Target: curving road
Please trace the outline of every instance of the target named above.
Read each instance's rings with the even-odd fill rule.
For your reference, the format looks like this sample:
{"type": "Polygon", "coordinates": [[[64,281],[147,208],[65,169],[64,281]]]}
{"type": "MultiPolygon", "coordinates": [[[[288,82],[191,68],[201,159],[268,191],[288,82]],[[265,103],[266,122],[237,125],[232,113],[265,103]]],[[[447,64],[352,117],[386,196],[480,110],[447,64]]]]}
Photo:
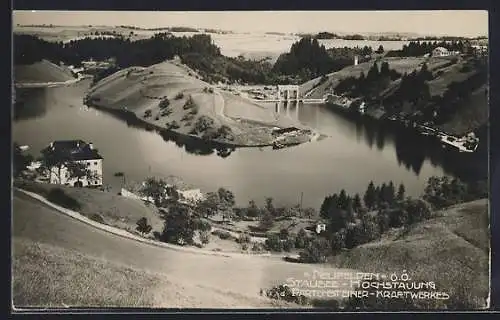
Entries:
{"type": "MultiPolygon", "coordinates": [[[[304,279],[304,272],[312,273],[316,270],[327,270],[318,266],[288,263],[276,258],[256,257],[252,256],[228,257],[201,255],[193,253],[171,250],[142,243],[111,234],[93,227],[63,214],[30,197],[14,190],[13,205],[13,228],[12,233],[14,238],[26,238],[33,241],[55,245],[65,248],[72,249],[91,256],[104,258],[111,261],[154,272],[163,273],[168,277],[186,285],[209,289],[234,297],[241,297],[245,300],[259,298],[259,292],[261,288],[268,288],[276,284],[285,282],[287,278],[304,279]]],[[[340,271],[335,269],[328,269],[329,272],[340,271]]]]}

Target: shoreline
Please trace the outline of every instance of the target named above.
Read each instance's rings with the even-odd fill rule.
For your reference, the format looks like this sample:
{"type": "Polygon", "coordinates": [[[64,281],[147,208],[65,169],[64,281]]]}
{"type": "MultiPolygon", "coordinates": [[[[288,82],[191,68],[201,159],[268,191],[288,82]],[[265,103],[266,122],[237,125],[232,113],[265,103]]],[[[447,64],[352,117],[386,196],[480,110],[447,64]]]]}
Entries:
{"type": "Polygon", "coordinates": [[[128,110],[105,107],[94,102],[90,102],[86,101],[84,104],[90,107],[117,115],[119,117],[128,122],[131,121],[149,131],[150,130],[158,132],[160,134],[164,134],[173,136],[173,138],[177,138],[189,140],[193,142],[201,142],[207,144],[215,149],[220,148],[254,148],[271,147],[273,146],[273,142],[265,144],[259,144],[245,145],[228,142],[223,142],[215,140],[206,140],[199,136],[178,132],[146,121],[140,118],[133,112],[128,110]]]}
{"type": "MultiPolygon", "coordinates": [[[[462,145],[455,141],[460,141],[464,139],[440,130],[437,128],[425,126],[421,124],[412,123],[408,120],[403,120],[380,117],[378,118],[369,114],[357,111],[350,108],[350,105],[341,105],[330,101],[325,104],[330,110],[341,113],[350,117],[354,117],[358,119],[368,119],[380,124],[385,124],[394,128],[402,129],[415,134],[422,138],[429,138],[433,141],[439,144],[442,148],[458,152],[461,154],[466,153],[472,154],[475,153],[480,143],[480,139],[476,137],[477,141],[475,148],[473,150],[467,149],[462,145]],[[424,129],[429,127],[432,133],[424,129]],[[451,141],[447,139],[451,137],[451,141]]],[[[477,128],[471,132],[474,132],[480,128],[477,128]]],[[[353,100],[348,99],[352,102],[353,100]]]]}
{"type": "Polygon", "coordinates": [[[15,88],[23,89],[24,88],[50,88],[64,86],[75,84],[89,78],[88,76],[84,76],[73,79],[67,80],[68,81],[56,82],[20,82],[14,83],[15,88]]]}
{"type": "MultiPolygon", "coordinates": [[[[84,97],[84,105],[115,115],[129,123],[142,127],[148,131],[155,131],[161,135],[173,140],[177,139],[184,140],[186,142],[203,143],[216,150],[223,149],[248,148],[255,148],[274,147],[278,141],[278,139],[276,139],[267,143],[251,144],[242,144],[225,141],[211,140],[207,140],[199,136],[180,132],[157,125],[140,118],[132,111],[123,109],[119,109],[107,107],[100,105],[94,101],[93,102],[89,101],[84,97]]],[[[286,145],[285,147],[290,147],[320,140],[327,137],[327,136],[312,130],[314,134],[310,136],[309,140],[295,144],[286,145]]],[[[240,119],[241,122],[256,123],[262,126],[270,128],[274,126],[281,129],[289,127],[281,127],[270,124],[255,122],[250,120],[240,119]]]]}

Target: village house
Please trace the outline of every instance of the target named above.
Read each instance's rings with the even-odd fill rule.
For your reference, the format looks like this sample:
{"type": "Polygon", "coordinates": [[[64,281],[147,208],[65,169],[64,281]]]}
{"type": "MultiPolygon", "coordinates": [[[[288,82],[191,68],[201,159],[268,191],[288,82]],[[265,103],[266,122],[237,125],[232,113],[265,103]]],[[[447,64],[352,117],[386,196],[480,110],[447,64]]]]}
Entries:
{"type": "MultiPolygon", "coordinates": [[[[188,205],[194,205],[200,201],[205,200],[205,194],[199,189],[195,189],[184,188],[180,189],[176,189],[179,196],[178,202],[188,205]]],[[[145,186],[145,182],[141,183],[143,184],[137,185],[131,184],[125,187],[122,187],[120,194],[125,197],[132,198],[152,203],[154,202],[152,197],[143,195],[141,193],[141,189],[145,186]]],[[[171,198],[167,193],[167,189],[176,187],[172,184],[166,184],[163,196],[165,200],[171,198]]]]}
{"type": "Polygon", "coordinates": [[[81,140],[66,140],[64,141],[53,141],[47,148],[57,155],[64,159],[70,159],[69,161],[80,163],[84,163],[87,167],[90,174],[80,177],[72,177],[66,165],[61,166],[59,171],[59,167],[55,166],[49,169],[48,175],[50,184],[59,184],[78,187],[91,186],[97,187],[103,185],[102,170],[102,166],[103,158],[94,147],[92,143],[87,143],[81,140]]]}
{"type": "Polygon", "coordinates": [[[456,55],[460,53],[456,51],[450,51],[447,49],[443,47],[436,47],[432,52],[432,56],[435,57],[444,57],[454,55],[456,55]]]}

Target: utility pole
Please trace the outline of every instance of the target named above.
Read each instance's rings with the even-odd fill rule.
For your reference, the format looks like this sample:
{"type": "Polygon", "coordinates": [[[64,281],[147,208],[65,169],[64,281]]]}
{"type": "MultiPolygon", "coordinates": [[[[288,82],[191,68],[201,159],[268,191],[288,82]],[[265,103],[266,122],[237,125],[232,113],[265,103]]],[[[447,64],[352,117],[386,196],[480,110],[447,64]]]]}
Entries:
{"type": "Polygon", "coordinates": [[[302,211],[303,201],[303,192],[301,192],[300,201],[299,212],[302,217],[302,213],[303,209],[302,211]]]}

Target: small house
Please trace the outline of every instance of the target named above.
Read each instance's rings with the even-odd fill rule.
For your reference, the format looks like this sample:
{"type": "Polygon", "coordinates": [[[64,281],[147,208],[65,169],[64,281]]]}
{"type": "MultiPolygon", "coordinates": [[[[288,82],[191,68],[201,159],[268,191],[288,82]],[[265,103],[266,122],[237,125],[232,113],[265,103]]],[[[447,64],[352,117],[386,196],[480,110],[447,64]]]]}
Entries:
{"type": "Polygon", "coordinates": [[[61,159],[61,164],[48,169],[49,183],[66,185],[78,187],[89,186],[99,187],[103,185],[102,170],[102,164],[103,158],[95,148],[92,143],[87,143],[81,140],[63,140],[61,141],[53,141],[42,153],[47,150],[57,159],[61,159]],[[80,177],[75,177],[71,175],[68,166],[70,162],[83,163],[88,169],[88,173],[80,177]]]}
{"type": "Polygon", "coordinates": [[[450,54],[450,53],[447,48],[441,47],[436,47],[432,52],[432,56],[438,57],[449,56],[450,54]]]}

